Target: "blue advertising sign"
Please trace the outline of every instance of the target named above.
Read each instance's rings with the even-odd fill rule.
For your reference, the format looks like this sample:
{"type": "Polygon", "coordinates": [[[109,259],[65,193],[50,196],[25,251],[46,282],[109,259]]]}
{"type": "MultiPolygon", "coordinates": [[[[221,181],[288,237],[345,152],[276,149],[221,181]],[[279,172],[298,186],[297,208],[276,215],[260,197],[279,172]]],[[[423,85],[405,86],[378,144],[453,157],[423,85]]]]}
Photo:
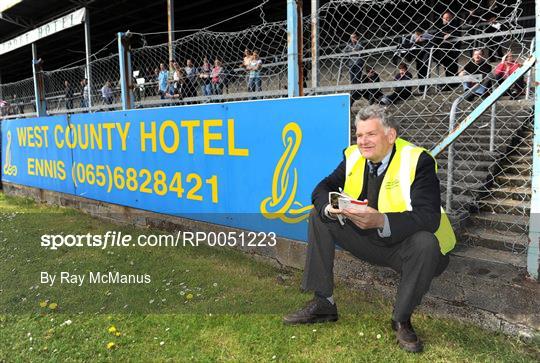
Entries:
{"type": "Polygon", "coordinates": [[[311,209],[310,195],[315,185],[340,162],[343,149],[350,143],[348,94],[284,99],[250,101],[57,116],[52,117],[2,121],[2,181],[42,188],[121,205],[256,231],[273,232],[284,237],[306,240],[306,221],[311,209]]]}

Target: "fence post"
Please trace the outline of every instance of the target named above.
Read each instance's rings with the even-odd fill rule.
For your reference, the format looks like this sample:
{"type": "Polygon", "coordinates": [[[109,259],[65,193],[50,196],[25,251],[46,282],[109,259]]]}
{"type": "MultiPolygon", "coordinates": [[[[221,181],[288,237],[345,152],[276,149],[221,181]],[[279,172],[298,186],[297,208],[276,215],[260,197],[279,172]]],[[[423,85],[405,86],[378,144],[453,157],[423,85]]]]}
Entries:
{"type": "Polygon", "coordinates": [[[42,117],[46,116],[46,103],[45,96],[43,75],[42,68],[42,60],[37,58],[37,48],[35,43],[32,43],[32,67],[33,71],[34,91],[36,110],[37,117],[42,117]]]}
{"type": "Polygon", "coordinates": [[[299,96],[299,82],[298,51],[298,18],[296,0],[287,0],[287,30],[288,52],[288,97],[295,97],[299,96]]]}
{"type": "MultiPolygon", "coordinates": [[[[540,63],[538,57],[540,57],[540,28],[536,26],[535,42],[534,53],[536,58],[535,67],[535,80],[534,125],[534,138],[532,150],[533,160],[531,182],[531,198],[529,228],[529,237],[530,241],[528,249],[527,262],[527,270],[530,276],[538,281],[539,277],[540,255],[539,251],[540,239],[540,190],[538,189],[540,186],[540,88],[538,85],[540,81],[540,63]]],[[[537,21],[540,17],[540,0],[535,0],[535,13],[537,21]]]]}
{"type": "MultiPolygon", "coordinates": [[[[85,44],[86,66],[88,94],[88,104],[86,105],[89,109],[93,106],[92,95],[92,81],[90,61],[91,50],[90,29],[90,22],[88,9],[85,9],[84,21],[85,39],[85,44]]],[[[82,96],[84,99],[84,94],[82,96]]]]}
{"type": "Polygon", "coordinates": [[[119,32],[118,35],[119,63],[122,107],[123,110],[127,110],[133,108],[134,104],[134,98],[132,86],[132,76],[131,57],[130,46],[131,34],[119,32]]]}
{"type": "Polygon", "coordinates": [[[319,86],[319,69],[318,65],[319,51],[319,33],[318,18],[319,0],[311,0],[311,43],[312,47],[311,52],[311,86],[314,92],[319,86]]]}

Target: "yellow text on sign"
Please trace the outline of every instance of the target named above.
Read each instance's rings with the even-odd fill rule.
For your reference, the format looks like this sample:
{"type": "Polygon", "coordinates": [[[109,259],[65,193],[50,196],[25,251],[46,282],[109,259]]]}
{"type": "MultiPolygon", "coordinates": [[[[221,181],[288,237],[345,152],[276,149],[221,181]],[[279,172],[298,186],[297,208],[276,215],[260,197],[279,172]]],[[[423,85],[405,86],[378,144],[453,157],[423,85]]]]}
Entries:
{"type": "Polygon", "coordinates": [[[202,128],[203,139],[201,151],[206,155],[249,156],[249,149],[237,147],[236,143],[235,124],[234,119],[228,119],[225,126],[222,119],[208,119],[204,120],[183,120],[178,123],[172,120],[165,120],[158,127],[156,122],[152,122],[148,125],[144,122],[140,123],[141,152],[149,151],[157,153],[158,147],[164,152],[170,154],[174,154],[181,148],[185,148],[188,154],[195,154],[195,131],[202,128]]]}

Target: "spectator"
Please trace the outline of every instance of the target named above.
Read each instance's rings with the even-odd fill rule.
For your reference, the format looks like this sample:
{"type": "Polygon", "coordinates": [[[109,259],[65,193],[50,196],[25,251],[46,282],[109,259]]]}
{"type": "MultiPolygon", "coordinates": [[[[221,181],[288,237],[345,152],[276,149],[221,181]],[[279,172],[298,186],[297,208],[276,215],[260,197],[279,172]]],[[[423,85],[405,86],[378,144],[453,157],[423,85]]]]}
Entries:
{"type": "MultiPolygon", "coordinates": [[[[351,54],[361,51],[363,48],[359,40],[359,36],[356,32],[352,32],[350,36],[350,41],[343,50],[344,53],[351,53],[348,60],[348,63],[350,79],[351,84],[357,84],[361,83],[363,63],[363,61],[360,54],[351,54]]],[[[352,102],[359,99],[360,93],[357,91],[352,91],[351,98],[352,102]]]]}
{"type": "Polygon", "coordinates": [[[89,107],[89,92],[88,81],[85,77],[85,79],[81,80],[80,87],[81,85],[81,100],[80,107],[83,108],[89,107]]]}
{"type": "Polygon", "coordinates": [[[204,96],[210,96],[212,93],[211,77],[212,67],[207,58],[205,57],[203,60],[203,64],[199,70],[198,75],[202,82],[202,92],[204,96]]]}
{"type": "Polygon", "coordinates": [[[104,85],[101,89],[102,99],[103,103],[109,105],[113,103],[113,99],[114,99],[113,95],[113,91],[111,85],[111,81],[107,80],[104,85]]]}
{"type": "Polygon", "coordinates": [[[215,58],[214,66],[212,70],[211,75],[212,93],[215,95],[221,95],[223,92],[223,84],[224,74],[222,64],[220,60],[216,59],[215,58]]]}
{"type": "Polygon", "coordinates": [[[158,92],[162,100],[163,99],[164,99],[167,92],[168,87],[168,83],[169,73],[164,63],[160,63],[160,71],[158,75],[158,92]]]}
{"type": "Polygon", "coordinates": [[[460,43],[455,41],[455,38],[460,36],[459,23],[459,19],[455,18],[453,12],[447,11],[443,13],[441,20],[442,24],[435,30],[434,41],[438,48],[434,53],[435,58],[438,60],[440,65],[445,68],[445,73],[446,77],[457,76],[459,68],[457,61],[460,54],[459,50],[460,46],[460,43]]]}
{"type": "MultiPolygon", "coordinates": [[[[403,37],[399,47],[394,56],[393,63],[397,65],[403,61],[403,59],[411,62],[414,58],[417,72],[418,79],[426,79],[428,72],[429,52],[425,49],[433,38],[434,36],[418,28],[415,32],[408,37],[403,37]]],[[[423,92],[425,86],[419,86],[419,91],[423,92]]]]}
{"type": "MultiPolygon", "coordinates": [[[[459,74],[460,76],[480,74],[483,79],[491,73],[491,67],[488,62],[484,58],[482,49],[477,49],[473,51],[472,59],[462,68],[459,74]]],[[[474,94],[472,94],[468,97],[469,99],[475,95],[481,96],[486,92],[487,88],[484,84],[482,84],[474,90],[474,94]]],[[[463,85],[464,90],[466,91],[474,87],[477,84],[474,82],[465,82],[463,85]]]]}
{"type": "Polygon", "coordinates": [[[184,70],[180,66],[177,62],[173,62],[173,69],[174,69],[172,82],[169,85],[167,94],[175,94],[180,95],[181,99],[186,93],[186,79],[184,70]],[[171,92],[171,86],[173,90],[171,92]]]}
{"type": "Polygon", "coordinates": [[[260,72],[261,74],[262,62],[257,51],[253,51],[252,56],[248,65],[246,68],[249,72],[248,91],[251,92],[259,92],[262,90],[260,72]]]}
{"type": "MultiPolygon", "coordinates": [[[[512,52],[508,51],[503,57],[501,61],[495,68],[492,74],[490,74],[487,78],[482,84],[487,87],[491,85],[496,86],[503,82],[505,80],[521,66],[520,62],[515,61],[512,52]]],[[[508,94],[514,99],[520,96],[523,92],[525,88],[525,82],[522,76],[514,83],[508,91],[508,94]]]]}
{"type": "MultiPolygon", "coordinates": [[[[395,87],[392,93],[388,95],[383,96],[380,102],[381,104],[386,105],[395,104],[401,101],[404,101],[409,98],[412,94],[412,86],[408,86],[404,87],[395,87]]],[[[408,72],[408,68],[406,64],[402,63],[398,65],[399,72],[395,75],[394,81],[404,81],[412,79],[412,75],[408,72]]]]}
{"type": "Polygon", "coordinates": [[[0,114],[1,116],[5,116],[9,115],[10,111],[10,105],[8,101],[1,99],[0,100],[0,114]]]}
{"type": "MultiPolygon", "coordinates": [[[[368,89],[361,91],[361,96],[367,99],[370,105],[375,103],[379,101],[383,96],[382,92],[378,89],[368,89]]],[[[362,83],[373,83],[380,82],[380,78],[378,73],[373,68],[369,68],[368,73],[362,77],[362,83]]]]}
{"type": "Polygon", "coordinates": [[[197,70],[193,63],[191,59],[187,59],[186,64],[184,68],[185,78],[185,97],[196,97],[197,95],[196,84],[197,86],[197,70]]]}
{"type": "MultiPolygon", "coordinates": [[[[242,68],[249,74],[248,68],[251,62],[252,56],[253,55],[251,51],[250,50],[246,48],[244,51],[244,55],[242,63],[240,65],[241,69],[242,68]]],[[[247,80],[248,92],[249,90],[249,78],[248,76],[247,80]]]]}
{"type": "Polygon", "coordinates": [[[65,106],[67,110],[73,109],[73,105],[74,91],[70,84],[68,80],[65,80],[64,84],[65,106]]]}

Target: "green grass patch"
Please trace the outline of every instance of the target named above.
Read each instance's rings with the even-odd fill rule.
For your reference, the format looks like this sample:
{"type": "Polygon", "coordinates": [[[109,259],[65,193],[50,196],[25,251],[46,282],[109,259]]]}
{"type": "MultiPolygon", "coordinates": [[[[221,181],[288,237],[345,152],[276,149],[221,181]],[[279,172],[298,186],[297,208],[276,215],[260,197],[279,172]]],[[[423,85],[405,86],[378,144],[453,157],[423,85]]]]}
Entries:
{"type": "Polygon", "coordinates": [[[41,234],[98,234],[116,230],[133,236],[161,232],[113,225],[69,209],[40,206],[26,199],[8,197],[0,193],[0,362],[109,361],[183,361],[208,362],[221,361],[342,362],[396,362],[400,361],[469,362],[484,361],[531,362],[540,360],[539,346],[462,323],[416,313],[414,321],[418,333],[425,340],[425,352],[420,355],[412,355],[399,350],[389,325],[391,305],[383,299],[369,298],[338,284],[335,296],[341,313],[338,323],[291,327],[282,325],[281,318],[283,314],[298,307],[311,297],[299,291],[301,274],[297,271],[284,271],[254,260],[235,250],[205,247],[149,248],[133,247],[104,249],[63,247],[53,251],[40,247],[41,234]],[[84,274],[90,271],[122,271],[128,273],[149,273],[152,277],[152,283],[140,285],[85,284],[81,287],[69,285],[48,287],[40,283],[40,271],[54,272],[67,271],[84,274]]]}

